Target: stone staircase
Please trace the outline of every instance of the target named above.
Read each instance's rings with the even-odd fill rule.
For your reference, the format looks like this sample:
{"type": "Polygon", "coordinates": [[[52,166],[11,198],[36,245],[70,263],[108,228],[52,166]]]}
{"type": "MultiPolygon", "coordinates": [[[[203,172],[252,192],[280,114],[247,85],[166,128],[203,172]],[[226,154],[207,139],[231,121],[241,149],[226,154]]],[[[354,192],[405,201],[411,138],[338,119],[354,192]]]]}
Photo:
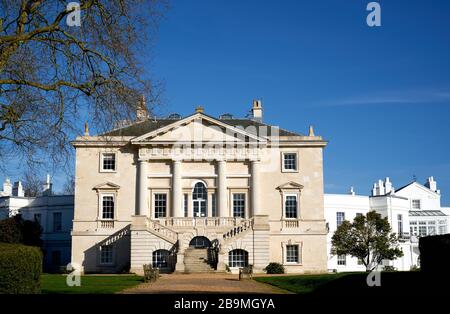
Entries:
{"type": "Polygon", "coordinates": [[[208,272],[216,272],[208,263],[208,250],[206,249],[187,248],[184,254],[184,258],[185,272],[189,273],[208,272]]]}

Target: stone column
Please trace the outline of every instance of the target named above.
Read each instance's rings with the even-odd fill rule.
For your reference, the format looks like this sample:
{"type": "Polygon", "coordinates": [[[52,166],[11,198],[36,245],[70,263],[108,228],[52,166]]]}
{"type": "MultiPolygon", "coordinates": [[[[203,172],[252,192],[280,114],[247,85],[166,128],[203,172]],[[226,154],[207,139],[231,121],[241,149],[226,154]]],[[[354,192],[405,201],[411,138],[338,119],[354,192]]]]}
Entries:
{"type": "Polygon", "coordinates": [[[223,160],[219,160],[218,163],[218,193],[217,197],[218,205],[217,203],[218,215],[220,217],[225,217],[229,216],[229,214],[227,210],[227,196],[226,171],[226,162],[223,160]]]}
{"type": "Polygon", "coordinates": [[[252,211],[251,216],[262,215],[261,203],[260,200],[261,196],[260,185],[259,166],[260,162],[256,160],[252,160],[254,161],[251,161],[251,195],[252,211]]]}
{"type": "Polygon", "coordinates": [[[148,190],[147,183],[148,177],[147,173],[148,163],[146,160],[139,160],[138,163],[138,190],[137,188],[138,194],[137,215],[147,215],[147,198],[148,190]]]}
{"type": "Polygon", "coordinates": [[[172,209],[173,207],[172,216],[175,217],[184,217],[184,209],[182,201],[182,197],[181,174],[181,161],[177,160],[173,160],[172,177],[172,209]]]}

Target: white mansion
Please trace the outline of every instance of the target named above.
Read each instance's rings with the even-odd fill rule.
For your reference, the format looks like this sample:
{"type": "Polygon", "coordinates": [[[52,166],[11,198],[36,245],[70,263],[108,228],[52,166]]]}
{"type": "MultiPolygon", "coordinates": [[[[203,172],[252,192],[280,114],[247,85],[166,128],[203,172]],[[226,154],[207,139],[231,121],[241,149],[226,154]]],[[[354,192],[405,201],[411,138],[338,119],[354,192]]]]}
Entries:
{"type": "Polygon", "coordinates": [[[450,209],[440,205],[440,192],[431,176],[424,186],[414,182],[395,190],[388,178],[375,184],[371,196],[354,195],[353,188],[349,194],[323,194],[323,150],[327,143],[310,128],[308,136],[291,132],[263,123],[261,102],[254,100],[251,119],[239,119],[227,114],[215,118],[205,114],[201,107],[185,119],[176,114],[164,119],[149,118],[142,101],[137,113],[137,121],[99,136],[91,136],[88,131],[71,143],[76,149],[76,173],[75,196],[52,196],[49,179],[41,197],[25,198],[18,182],[12,187],[8,179],[0,196],[0,219],[20,213],[27,219],[38,219],[44,227],[44,247],[47,251],[46,261],[53,265],[71,263],[85,272],[116,273],[126,271],[141,273],[143,264],[152,264],[162,270],[183,272],[236,270],[240,267],[253,265],[255,272],[260,272],[271,262],[281,263],[289,273],[365,270],[357,260],[348,256],[330,256],[331,236],[341,222],[374,210],[387,217],[394,231],[400,235],[400,246],[405,254],[402,258],[385,264],[401,270],[408,270],[418,263],[417,237],[448,232],[450,209]]]}
{"type": "Polygon", "coordinates": [[[47,180],[43,186],[41,195],[34,197],[26,197],[24,191],[21,181],[17,181],[12,184],[7,177],[3,185],[3,191],[0,191],[0,220],[12,217],[20,213],[25,220],[33,220],[37,221],[41,224],[42,230],[43,249],[44,257],[43,265],[45,271],[54,271],[68,264],[71,259],[71,234],[74,204],[74,195],[54,195],[52,192],[52,184],[48,175],[47,180]]]}
{"type": "MultiPolygon", "coordinates": [[[[418,238],[423,236],[445,234],[449,232],[450,216],[450,207],[441,207],[440,192],[437,188],[437,184],[433,177],[429,177],[424,185],[420,184],[415,181],[395,190],[389,178],[376,182],[373,187],[371,196],[356,195],[351,187],[349,194],[325,194],[325,215],[329,229],[328,238],[328,253],[331,248],[331,239],[338,226],[345,220],[353,221],[357,214],[366,214],[373,209],[384,217],[387,217],[392,229],[399,237],[399,245],[404,254],[401,258],[391,261],[384,261],[383,266],[392,266],[398,270],[409,270],[414,266],[420,266],[418,238]]],[[[328,255],[328,269],[335,271],[364,271],[365,267],[355,258],[348,256],[334,256],[328,255]]]]}

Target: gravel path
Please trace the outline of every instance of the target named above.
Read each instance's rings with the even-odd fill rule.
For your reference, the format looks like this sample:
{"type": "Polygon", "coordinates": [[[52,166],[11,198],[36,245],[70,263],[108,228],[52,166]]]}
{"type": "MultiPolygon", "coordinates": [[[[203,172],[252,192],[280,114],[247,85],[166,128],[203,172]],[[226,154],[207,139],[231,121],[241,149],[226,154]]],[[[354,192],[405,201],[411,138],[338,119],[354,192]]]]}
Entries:
{"type": "Polygon", "coordinates": [[[122,293],[135,294],[153,294],[194,293],[251,293],[274,294],[282,294],[290,292],[269,285],[257,282],[253,280],[246,279],[239,281],[238,275],[210,273],[198,273],[194,274],[163,274],[155,283],[145,283],[141,284],[136,287],[124,290],[122,293]]]}

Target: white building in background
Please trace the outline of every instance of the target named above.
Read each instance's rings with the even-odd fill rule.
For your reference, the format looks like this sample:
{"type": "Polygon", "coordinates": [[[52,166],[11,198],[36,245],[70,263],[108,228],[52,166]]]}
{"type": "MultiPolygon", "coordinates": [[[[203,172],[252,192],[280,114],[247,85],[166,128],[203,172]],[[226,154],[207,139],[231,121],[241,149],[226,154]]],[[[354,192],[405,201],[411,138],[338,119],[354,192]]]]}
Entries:
{"type": "Polygon", "coordinates": [[[42,229],[42,234],[44,257],[44,269],[47,271],[55,270],[62,266],[66,265],[70,262],[71,254],[71,234],[74,206],[74,195],[53,195],[52,190],[52,184],[48,175],[47,180],[43,187],[42,195],[35,197],[25,197],[24,188],[19,180],[12,185],[8,177],[3,184],[3,191],[0,191],[0,220],[12,217],[20,213],[25,220],[35,220],[40,222],[42,229]]]}
{"type": "Polygon", "coordinates": [[[434,178],[430,176],[424,186],[414,181],[396,190],[395,190],[389,178],[376,182],[373,187],[371,196],[356,195],[352,187],[349,194],[325,194],[324,199],[325,216],[329,230],[327,242],[328,256],[328,269],[334,271],[364,271],[365,267],[354,257],[346,256],[334,256],[330,255],[331,245],[331,239],[338,226],[345,220],[352,221],[359,213],[364,215],[373,210],[387,217],[393,231],[399,235],[399,245],[405,256],[393,261],[384,261],[383,266],[392,266],[398,270],[409,270],[414,266],[419,266],[419,259],[418,238],[422,236],[444,234],[448,233],[450,207],[441,207],[440,199],[441,195],[434,178]]]}

